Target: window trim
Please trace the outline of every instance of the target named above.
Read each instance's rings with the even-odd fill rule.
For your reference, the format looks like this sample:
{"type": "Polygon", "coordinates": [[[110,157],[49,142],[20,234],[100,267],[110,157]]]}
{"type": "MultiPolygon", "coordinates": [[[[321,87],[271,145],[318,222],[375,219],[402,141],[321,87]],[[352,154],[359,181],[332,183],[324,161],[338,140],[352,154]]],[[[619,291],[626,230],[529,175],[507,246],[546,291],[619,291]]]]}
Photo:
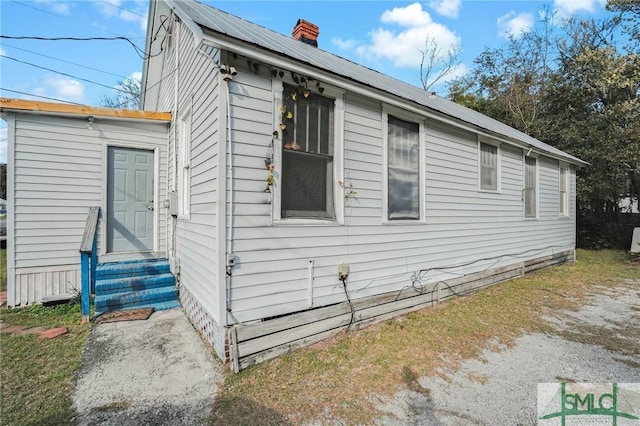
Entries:
{"type": "Polygon", "coordinates": [[[523,220],[539,220],[540,215],[539,204],[539,200],[540,196],[539,192],[540,184],[540,178],[539,174],[540,170],[539,159],[538,155],[535,153],[530,153],[528,156],[526,152],[523,153],[523,187],[522,191],[523,213],[523,220]],[[526,201],[526,167],[527,169],[526,160],[527,157],[531,158],[535,160],[535,198],[534,202],[535,206],[535,216],[527,216],[526,201]]]}
{"type": "Polygon", "coordinates": [[[302,218],[282,217],[282,184],[281,186],[283,160],[281,147],[282,141],[282,135],[279,129],[281,113],[280,108],[283,102],[284,84],[297,85],[289,76],[285,75],[284,77],[276,77],[272,79],[273,117],[273,129],[278,130],[279,136],[274,142],[272,149],[273,161],[275,168],[273,172],[274,181],[271,187],[271,225],[327,225],[344,224],[344,191],[339,182],[344,182],[344,95],[345,91],[323,83],[324,92],[320,94],[310,86],[311,93],[334,99],[333,119],[334,123],[333,154],[333,183],[332,190],[334,211],[335,215],[333,219],[315,218],[302,218]]]}
{"type": "Polygon", "coordinates": [[[426,144],[425,123],[425,118],[416,114],[394,107],[384,104],[382,108],[381,120],[382,124],[382,167],[383,171],[382,200],[382,223],[394,225],[409,225],[419,223],[425,223],[426,219],[425,196],[426,198],[425,167],[425,148],[426,144]],[[390,115],[402,120],[412,122],[418,124],[419,160],[419,169],[418,173],[419,189],[419,219],[389,219],[388,214],[388,199],[389,193],[388,188],[389,182],[388,143],[388,131],[389,115],[390,115]]]}
{"type": "Polygon", "coordinates": [[[478,134],[477,145],[477,181],[478,185],[477,188],[478,192],[500,194],[502,193],[501,180],[502,180],[501,167],[501,143],[478,134]],[[481,148],[482,144],[490,145],[496,147],[496,180],[497,178],[496,189],[488,189],[482,188],[482,181],[481,148]]]}
{"type": "Polygon", "coordinates": [[[560,219],[570,218],[571,214],[570,199],[571,201],[571,169],[568,163],[559,162],[558,173],[558,184],[559,206],[558,213],[560,219]],[[561,192],[562,184],[562,170],[565,170],[565,187],[564,198],[566,202],[566,210],[564,213],[562,210],[563,203],[562,190],[561,192]]]}
{"type": "Polygon", "coordinates": [[[178,157],[176,163],[177,172],[176,174],[178,194],[178,219],[186,220],[190,220],[191,216],[191,159],[192,125],[192,109],[190,104],[181,115],[178,121],[178,145],[175,152],[178,157]]]}

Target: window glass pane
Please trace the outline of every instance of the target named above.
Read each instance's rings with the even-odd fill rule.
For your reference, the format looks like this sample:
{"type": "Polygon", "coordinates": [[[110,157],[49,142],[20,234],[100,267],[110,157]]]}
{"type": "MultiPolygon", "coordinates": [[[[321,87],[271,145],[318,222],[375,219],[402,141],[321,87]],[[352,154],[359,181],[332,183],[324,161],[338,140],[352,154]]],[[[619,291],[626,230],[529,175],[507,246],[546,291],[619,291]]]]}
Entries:
{"type": "Polygon", "coordinates": [[[480,188],[486,190],[498,190],[497,180],[498,178],[497,155],[498,147],[484,143],[480,143],[480,188]]]}
{"type": "Polygon", "coordinates": [[[331,154],[333,147],[333,117],[332,110],[333,110],[331,102],[327,99],[320,99],[321,102],[320,107],[321,120],[320,118],[320,135],[319,152],[325,154],[331,154]]]}
{"type": "Polygon", "coordinates": [[[389,116],[388,129],[388,219],[420,219],[419,208],[420,204],[419,185],[419,124],[408,122],[389,116]]]}
{"type": "Polygon", "coordinates": [[[559,203],[560,201],[560,216],[568,216],[568,176],[569,176],[567,168],[560,168],[560,180],[559,185],[560,189],[559,194],[560,198],[559,203]]]}
{"type": "Polygon", "coordinates": [[[333,115],[334,101],[313,92],[306,99],[302,93],[297,93],[297,88],[291,85],[284,84],[284,103],[288,110],[292,112],[292,118],[286,121],[287,126],[283,133],[281,203],[281,217],[317,218],[334,219],[333,199],[333,139],[333,115]]]}
{"type": "Polygon", "coordinates": [[[536,164],[537,162],[535,158],[529,157],[525,157],[525,217],[537,217],[536,204],[536,164]]]}
{"type": "Polygon", "coordinates": [[[308,134],[309,140],[306,149],[309,152],[318,152],[319,132],[319,103],[317,100],[314,102],[310,102],[309,105],[308,134]]]}
{"type": "Polygon", "coordinates": [[[333,218],[332,191],[332,161],[330,157],[294,151],[283,151],[283,160],[282,203],[282,217],[333,218]]]}

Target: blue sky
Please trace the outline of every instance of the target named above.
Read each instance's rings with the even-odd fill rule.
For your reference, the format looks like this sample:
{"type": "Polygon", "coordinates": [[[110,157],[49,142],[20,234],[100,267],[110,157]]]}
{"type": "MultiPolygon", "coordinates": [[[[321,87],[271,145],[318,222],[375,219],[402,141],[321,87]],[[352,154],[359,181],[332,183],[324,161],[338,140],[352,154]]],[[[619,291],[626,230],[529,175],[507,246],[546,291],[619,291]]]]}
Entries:
{"type": "MultiPolygon", "coordinates": [[[[473,59],[486,47],[499,47],[509,34],[517,34],[535,24],[543,7],[547,6],[559,16],[599,17],[603,14],[604,0],[496,1],[431,0],[424,2],[382,1],[220,1],[206,0],[208,4],[288,36],[299,17],[312,22],[320,27],[319,47],[413,84],[420,85],[418,48],[424,47],[425,37],[430,36],[441,48],[448,49],[452,44],[460,47],[460,64],[450,77],[461,75],[471,68],[473,59]]],[[[48,98],[90,105],[99,105],[103,96],[114,96],[113,88],[118,81],[142,71],[142,59],[126,41],[53,41],[0,39],[0,96],[48,101],[48,98]]],[[[144,49],[148,0],[0,0],[0,34],[7,36],[67,37],[107,37],[124,36],[144,49]]],[[[6,126],[3,120],[0,124],[0,162],[6,162],[6,126]]],[[[442,95],[446,94],[446,85],[433,86],[442,95]]]]}

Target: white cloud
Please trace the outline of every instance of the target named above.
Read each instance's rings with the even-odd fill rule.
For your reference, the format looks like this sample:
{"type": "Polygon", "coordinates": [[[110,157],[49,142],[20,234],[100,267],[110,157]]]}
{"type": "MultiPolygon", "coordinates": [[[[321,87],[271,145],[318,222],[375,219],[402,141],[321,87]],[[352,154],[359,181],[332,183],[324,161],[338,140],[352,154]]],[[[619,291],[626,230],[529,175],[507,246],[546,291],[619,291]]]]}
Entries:
{"type": "Polygon", "coordinates": [[[63,15],[69,15],[70,13],[70,9],[69,4],[65,3],[56,3],[52,4],[52,10],[57,13],[63,15]]]}
{"type": "Polygon", "coordinates": [[[349,50],[354,48],[358,43],[358,41],[354,39],[349,39],[345,40],[338,37],[334,37],[331,41],[336,46],[340,49],[343,50],[349,50]]]}
{"type": "Polygon", "coordinates": [[[5,50],[0,46],[0,55],[5,55],[6,57],[6,53],[7,54],[5,50]]]}
{"type": "Polygon", "coordinates": [[[446,17],[453,18],[457,18],[459,10],[461,6],[462,2],[461,0],[433,0],[429,2],[429,6],[439,14],[446,17]]]}
{"type": "Polygon", "coordinates": [[[119,8],[122,4],[122,0],[102,0],[100,1],[94,1],[93,3],[98,10],[103,16],[107,18],[111,17],[116,16],[121,12],[119,8]]]}
{"type": "Polygon", "coordinates": [[[83,102],[84,92],[84,85],[77,81],[67,77],[59,76],[51,76],[44,79],[45,87],[39,87],[34,89],[33,92],[36,95],[49,97],[63,101],[67,101],[79,103],[83,102]]]}
{"type": "Polygon", "coordinates": [[[129,78],[132,78],[136,80],[141,81],[142,76],[142,72],[140,71],[135,71],[129,75],[129,78]]]}
{"type": "Polygon", "coordinates": [[[579,12],[586,12],[591,13],[595,12],[597,8],[602,8],[606,4],[606,0],[554,0],[553,6],[555,10],[559,12],[561,16],[567,17],[579,12]]]}
{"type": "Polygon", "coordinates": [[[369,33],[370,42],[365,44],[359,44],[354,47],[355,52],[363,59],[371,62],[380,61],[391,61],[395,67],[419,67],[420,59],[419,49],[424,49],[427,40],[432,40],[440,50],[446,51],[460,44],[460,40],[458,36],[444,25],[434,22],[428,12],[424,11],[420,3],[414,3],[404,7],[398,7],[384,12],[381,16],[381,21],[386,24],[395,24],[403,29],[385,28],[379,28],[369,33]]]}
{"type": "Polygon", "coordinates": [[[513,10],[508,13],[498,18],[497,21],[500,36],[507,38],[511,36],[518,37],[524,33],[532,29],[534,25],[534,16],[530,13],[522,13],[518,14],[513,10]]]}
{"type": "Polygon", "coordinates": [[[414,3],[404,7],[397,7],[391,10],[386,10],[381,16],[381,21],[384,23],[393,23],[407,27],[418,27],[427,25],[432,22],[432,20],[428,12],[424,11],[420,3],[414,3]]]}
{"type": "Polygon", "coordinates": [[[52,11],[60,15],[70,15],[71,13],[70,8],[70,4],[66,2],[61,1],[49,0],[36,0],[36,3],[44,4],[49,5],[52,11]]]}
{"type": "Polygon", "coordinates": [[[120,0],[102,0],[93,2],[100,13],[105,18],[118,18],[126,22],[138,23],[139,26],[142,32],[146,32],[147,20],[147,4],[145,3],[136,1],[132,9],[128,4],[126,8],[122,6],[124,1],[120,0]]]}

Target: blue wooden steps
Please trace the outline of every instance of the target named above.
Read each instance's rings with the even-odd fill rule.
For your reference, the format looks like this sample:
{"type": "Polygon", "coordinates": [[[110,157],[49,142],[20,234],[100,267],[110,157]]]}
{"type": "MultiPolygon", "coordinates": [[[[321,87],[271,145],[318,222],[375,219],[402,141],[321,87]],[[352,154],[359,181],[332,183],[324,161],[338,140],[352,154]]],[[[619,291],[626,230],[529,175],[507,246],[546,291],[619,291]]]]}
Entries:
{"type": "Polygon", "coordinates": [[[168,309],[180,306],[178,299],[178,293],[175,283],[175,277],[171,274],[168,260],[141,260],[99,264],[96,268],[96,277],[94,307],[96,316],[108,311],[127,309],[152,307],[156,310],[168,309]]]}

